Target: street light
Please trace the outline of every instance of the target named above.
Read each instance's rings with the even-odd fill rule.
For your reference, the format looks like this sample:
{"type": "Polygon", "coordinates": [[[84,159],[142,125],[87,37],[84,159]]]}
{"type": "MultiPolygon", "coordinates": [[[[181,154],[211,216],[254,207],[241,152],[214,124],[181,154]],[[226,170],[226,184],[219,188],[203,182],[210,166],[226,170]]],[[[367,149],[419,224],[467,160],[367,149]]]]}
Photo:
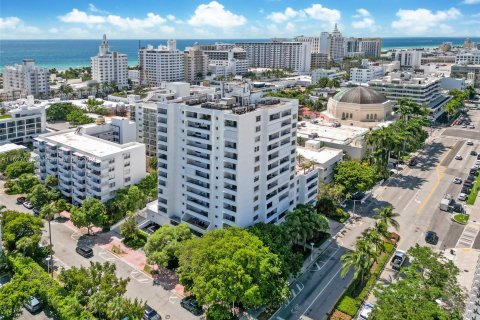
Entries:
{"type": "Polygon", "coordinates": [[[312,242],[310,243],[311,247],[311,261],[313,261],[314,249],[314,243],[312,242]]]}

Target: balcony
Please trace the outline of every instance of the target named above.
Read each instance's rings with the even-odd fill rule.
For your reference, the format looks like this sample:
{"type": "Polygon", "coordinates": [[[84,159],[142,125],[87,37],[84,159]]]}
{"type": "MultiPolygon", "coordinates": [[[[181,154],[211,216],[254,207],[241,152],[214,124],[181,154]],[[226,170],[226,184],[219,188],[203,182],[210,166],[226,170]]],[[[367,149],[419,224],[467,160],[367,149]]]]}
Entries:
{"type": "Polygon", "coordinates": [[[187,150],[187,155],[200,158],[201,159],[203,159],[210,160],[210,156],[209,154],[205,154],[197,151],[191,150],[187,150]]]}
{"type": "Polygon", "coordinates": [[[225,213],[223,213],[223,219],[233,222],[236,222],[236,218],[233,216],[229,214],[225,213]]]}
{"type": "Polygon", "coordinates": [[[194,132],[189,130],[187,132],[187,136],[190,137],[205,140],[209,141],[210,139],[210,135],[208,134],[203,134],[198,132],[194,132]]]}
{"type": "Polygon", "coordinates": [[[234,185],[228,183],[224,183],[224,188],[235,192],[237,191],[237,187],[238,186],[234,185]]]}
{"type": "Polygon", "coordinates": [[[234,160],[237,160],[238,157],[236,153],[226,152],[224,153],[224,157],[234,160]]]}
{"type": "Polygon", "coordinates": [[[203,230],[207,230],[208,226],[209,228],[210,223],[194,217],[188,216],[187,217],[183,217],[182,220],[188,224],[192,225],[203,230]]]}
{"type": "Polygon", "coordinates": [[[190,165],[204,169],[209,170],[211,165],[203,163],[195,160],[188,159],[187,162],[188,165],[190,165]]]}

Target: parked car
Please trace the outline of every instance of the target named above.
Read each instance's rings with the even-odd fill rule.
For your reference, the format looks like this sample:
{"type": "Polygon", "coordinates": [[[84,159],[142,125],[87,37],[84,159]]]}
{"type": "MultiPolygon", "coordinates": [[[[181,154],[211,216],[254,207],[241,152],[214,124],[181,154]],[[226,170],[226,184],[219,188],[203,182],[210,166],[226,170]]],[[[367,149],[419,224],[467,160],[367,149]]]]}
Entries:
{"type": "Polygon", "coordinates": [[[40,208],[34,207],[32,211],[33,211],[33,215],[37,217],[40,215],[40,208]]]}
{"type": "Polygon", "coordinates": [[[90,247],[82,246],[77,246],[76,248],[76,252],[82,256],[86,258],[94,257],[93,256],[93,251],[90,247]]]}
{"type": "Polygon", "coordinates": [[[18,197],[16,200],[16,204],[19,205],[23,204],[26,200],[26,197],[18,197]]]}
{"type": "Polygon", "coordinates": [[[374,306],[373,304],[367,303],[362,308],[359,314],[359,318],[362,320],[364,320],[368,319],[373,310],[374,306]]]}
{"type": "Polygon", "coordinates": [[[417,157],[413,157],[409,160],[408,165],[411,166],[415,166],[418,162],[418,161],[417,157]]]}
{"type": "Polygon", "coordinates": [[[391,265],[394,270],[399,270],[405,261],[407,257],[407,255],[405,251],[401,250],[397,250],[395,253],[395,254],[391,261],[391,265]]]}
{"type": "Polygon", "coordinates": [[[463,206],[459,203],[454,203],[452,206],[452,211],[458,213],[463,213],[464,211],[464,210],[463,206]]]}
{"type": "Polygon", "coordinates": [[[460,193],[457,198],[457,199],[461,201],[465,201],[467,198],[467,194],[463,193],[460,193]]]}
{"type": "Polygon", "coordinates": [[[439,239],[437,233],[433,231],[427,231],[425,239],[426,242],[430,244],[435,245],[437,244],[439,239]]]}
{"type": "Polygon", "coordinates": [[[472,124],[470,124],[469,127],[471,129],[475,129],[475,126],[472,124]]]}
{"type": "Polygon", "coordinates": [[[180,303],[182,307],[192,313],[193,315],[198,316],[202,315],[203,313],[203,309],[198,304],[196,300],[193,296],[188,296],[190,297],[186,297],[180,301],[182,302],[180,303]]]}
{"type": "Polygon", "coordinates": [[[146,305],[144,311],[143,320],[161,320],[161,316],[151,307],[148,305],[146,305]]]}
{"type": "Polygon", "coordinates": [[[477,154],[477,160],[480,160],[480,154],[477,154]]]}
{"type": "Polygon", "coordinates": [[[460,184],[462,183],[462,179],[460,177],[456,177],[453,179],[453,183],[456,184],[460,184]]]}
{"type": "Polygon", "coordinates": [[[476,151],[474,150],[473,149],[470,153],[470,155],[477,156],[478,155],[476,151]]]}
{"type": "Polygon", "coordinates": [[[459,154],[458,153],[455,157],[456,160],[461,160],[464,158],[459,154]]]}
{"type": "Polygon", "coordinates": [[[473,184],[472,181],[468,181],[468,180],[464,182],[464,185],[471,188],[473,184]]]}
{"type": "Polygon", "coordinates": [[[468,145],[473,145],[473,142],[470,140],[469,140],[465,143],[468,145]]]}
{"type": "Polygon", "coordinates": [[[30,203],[26,201],[24,203],[23,201],[23,206],[28,209],[32,209],[33,207],[34,206],[30,203]]]}
{"type": "Polygon", "coordinates": [[[477,170],[472,168],[471,170],[470,168],[469,174],[474,175],[475,175],[477,174],[477,170]]]}
{"type": "Polygon", "coordinates": [[[464,185],[463,187],[462,185],[461,193],[469,194],[470,193],[470,189],[472,188],[469,187],[464,185]]]}
{"type": "Polygon", "coordinates": [[[37,297],[33,296],[31,296],[28,301],[24,304],[24,306],[31,314],[35,314],[41,311],[42,310],[42,306],[40,302],[37,297]]]}

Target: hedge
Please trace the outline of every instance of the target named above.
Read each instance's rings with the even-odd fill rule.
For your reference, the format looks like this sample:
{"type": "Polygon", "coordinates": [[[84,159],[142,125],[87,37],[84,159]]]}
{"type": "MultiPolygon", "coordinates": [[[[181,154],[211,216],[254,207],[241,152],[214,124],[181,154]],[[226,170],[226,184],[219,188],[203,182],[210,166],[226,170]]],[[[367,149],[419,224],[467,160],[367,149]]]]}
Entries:
{"type": "Polygon", "coordinates": [[[384,246],[385,250],[374,270],[370,275],[364,286],[360,292],[357,296],[355,296],[356,288],[358,281],[353,281],[349,286],[337,304],[336,309],[340,311],[353,317],[358,313],[359,309],[363,302],[369,293],[373,288],[385,264],[390,258],[391,254],[395,247],[392,243],[385,242],[384,246]]]}

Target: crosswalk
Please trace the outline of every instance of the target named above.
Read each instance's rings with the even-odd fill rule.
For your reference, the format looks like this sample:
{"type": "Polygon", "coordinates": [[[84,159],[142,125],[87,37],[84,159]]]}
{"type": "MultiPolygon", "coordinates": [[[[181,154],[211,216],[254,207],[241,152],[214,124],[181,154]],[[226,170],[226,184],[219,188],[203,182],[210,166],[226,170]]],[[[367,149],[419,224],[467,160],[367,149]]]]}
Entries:
{"type": "Polygon", "coordinates": [[[472,248],[473,245],[478,234],[480,230],[480,227],[475,225],[470,224],[465,227],[457,243],[456,247],[459,248],[472,248]]]}

